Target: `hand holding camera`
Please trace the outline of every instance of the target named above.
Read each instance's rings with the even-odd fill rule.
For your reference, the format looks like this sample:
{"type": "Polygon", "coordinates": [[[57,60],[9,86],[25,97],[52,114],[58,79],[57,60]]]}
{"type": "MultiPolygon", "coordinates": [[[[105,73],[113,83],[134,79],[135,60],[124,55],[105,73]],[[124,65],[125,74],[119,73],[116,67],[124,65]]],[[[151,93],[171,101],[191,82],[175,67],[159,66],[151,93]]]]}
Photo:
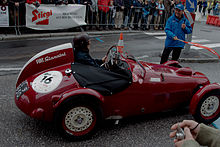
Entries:
{"type": "Polygon", "coordinates": [[[184,140],[194,140],[196,137],[200,129],[200,124],[192,120],[185,120],[182,122],[174,124],[170,129],[174,131],[170,133],[170,137],[173,138],[175,137],[174,141],[175,145],[175,146],[180,147],[183,143],[184,140]]]}

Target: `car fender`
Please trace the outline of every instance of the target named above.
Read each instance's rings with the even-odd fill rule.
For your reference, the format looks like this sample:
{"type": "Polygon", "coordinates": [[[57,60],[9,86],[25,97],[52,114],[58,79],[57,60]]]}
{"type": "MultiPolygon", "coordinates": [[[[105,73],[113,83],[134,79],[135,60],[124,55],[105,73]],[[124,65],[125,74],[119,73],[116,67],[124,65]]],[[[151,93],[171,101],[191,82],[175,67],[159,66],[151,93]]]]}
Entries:
{"type": "Polygon", "coordinates": [[[220,89],[220,84],[218,83],[214,83],[206,85],[199,90],[194,94],[192,99],[191,100],[190,105],[190,109],[189,109],[191,114],[194,115],[196,111],[196,108],[199,102],[205,94],[213,90],[220,89]]]}
{"type": "Polygon", "coordinates": [[[79,95],[90,95],[96,98],[103,103],[104,103],[104,97],[98,92],[92,89],[86,88],[76,88],[69,90],[62,94],[62,95],[56,103],[55,105],[54,103],[54,108],[56,109],[62,102],[71,97],[79,95]]]}

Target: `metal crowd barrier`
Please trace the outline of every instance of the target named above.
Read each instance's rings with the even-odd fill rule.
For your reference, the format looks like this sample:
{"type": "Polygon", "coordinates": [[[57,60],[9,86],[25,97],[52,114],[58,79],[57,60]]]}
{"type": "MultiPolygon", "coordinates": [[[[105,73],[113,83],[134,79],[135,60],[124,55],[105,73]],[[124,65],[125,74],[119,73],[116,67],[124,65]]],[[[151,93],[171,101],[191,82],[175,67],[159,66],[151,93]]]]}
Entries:
{"type": "MultiPolygon", "coordinates": [[[[85,21],[90,30],[94,27],[98,30],[103,29],[122,29],[120,28],[129,29],[140,29],[144,27],[150,27],[161,26],[162,30],[164,27],[164,25],[169,16],[164,10],[159,22],[154,21],[159,17],[153,15],[146,18],[143,17],[142,7],[124,8],[124,10],[116,11],[116,7],[114,6],[109,6],[109,10],[107,13],[98,9],[98,12],[94,10],[88,5],[87,4],[86,11],[86,19],[85,21]]],[[[15,32],[16,35],[20,35],[23,31],[27,30],[25,23],[25,9],[21,10],[19,7],[14,6],[13,9],[11,6],[9,9],[9,21],[10,23],[9,28],[14,28],[15,32]],[[22,27],[22,32],[21,30],[22,27]]],[[[99,8],[103,7],[104,10],[107,7],[98,5],[99,8]]],[[[81,27],[85,30],[86,26],[81,27]]]]}

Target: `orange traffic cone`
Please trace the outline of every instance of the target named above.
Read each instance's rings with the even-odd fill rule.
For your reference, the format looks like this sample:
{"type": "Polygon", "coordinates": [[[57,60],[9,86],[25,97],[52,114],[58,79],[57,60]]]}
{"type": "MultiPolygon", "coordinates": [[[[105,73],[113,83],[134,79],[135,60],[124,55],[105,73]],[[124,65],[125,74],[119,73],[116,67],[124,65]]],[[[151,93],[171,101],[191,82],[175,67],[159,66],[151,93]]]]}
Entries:
{"type": "Polygon", "coordinates": [[[123,53],[124,44],[123,41],[123,33],[120,33],[120,37],[118,43],[118,47],[117,45],[118,51],[119,53],[123,53]]]}

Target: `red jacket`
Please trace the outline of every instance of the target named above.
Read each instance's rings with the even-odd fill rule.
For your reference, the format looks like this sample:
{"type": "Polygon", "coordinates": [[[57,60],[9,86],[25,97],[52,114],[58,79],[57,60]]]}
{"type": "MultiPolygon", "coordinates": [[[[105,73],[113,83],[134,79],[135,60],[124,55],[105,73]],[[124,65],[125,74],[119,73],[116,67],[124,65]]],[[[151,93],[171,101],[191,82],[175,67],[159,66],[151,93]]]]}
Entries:
{"type": "Polygon", "coordinates": [[[31,4],[36,1],[38,1],[41,5],[41,0],[26,0],[26,3],[31,4]]]}
{"type": "Polygon", "coordinates": [[[110,0],[98,0],[98,9],[106,13],[110,10],[109,9],[110,0]]]}

